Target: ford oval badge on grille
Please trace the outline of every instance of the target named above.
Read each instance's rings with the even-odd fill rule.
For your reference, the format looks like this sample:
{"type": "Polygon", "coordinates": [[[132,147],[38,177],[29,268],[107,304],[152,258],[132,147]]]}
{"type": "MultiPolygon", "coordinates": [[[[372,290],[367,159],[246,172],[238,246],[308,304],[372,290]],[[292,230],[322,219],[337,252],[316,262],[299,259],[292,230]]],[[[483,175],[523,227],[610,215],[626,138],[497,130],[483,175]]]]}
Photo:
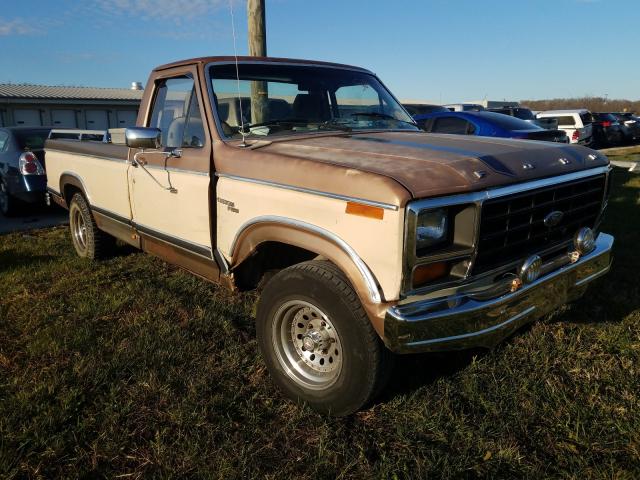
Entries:
{"type": "Polygon", "coordinates": [[[545,216],[543,222],[545,226],[550,228],[556,226],[561,222],[564,215],[564,213],[560,211],[553,211],[551,212],[545,216]]]}

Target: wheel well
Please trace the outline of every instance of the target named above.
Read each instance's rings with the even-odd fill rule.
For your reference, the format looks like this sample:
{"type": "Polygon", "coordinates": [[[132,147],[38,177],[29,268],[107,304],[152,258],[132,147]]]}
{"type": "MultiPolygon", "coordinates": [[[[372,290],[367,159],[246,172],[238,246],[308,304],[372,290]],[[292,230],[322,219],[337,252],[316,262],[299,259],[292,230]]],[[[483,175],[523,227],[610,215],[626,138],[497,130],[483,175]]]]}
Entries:
{"type": "Polygon", "coordinates": [[[70,205],[71,200],[75,194],[76,193],[80,193],[84,195],[81,189],[78,187],[72,184],[68,183],[64,185],[63,190],[63,197],[68,207],[70,205]]]}
{"type": "Polygon", "coordinates": [[[317,253],[295,246],[280,242],[269,241],[259,244],[252,254],[240,264],[233,268],[235,283],[238,289],[243,291],[254,289],[263,284],[277,272],[283,269],[299,263],[319,257],[317,253]]]}

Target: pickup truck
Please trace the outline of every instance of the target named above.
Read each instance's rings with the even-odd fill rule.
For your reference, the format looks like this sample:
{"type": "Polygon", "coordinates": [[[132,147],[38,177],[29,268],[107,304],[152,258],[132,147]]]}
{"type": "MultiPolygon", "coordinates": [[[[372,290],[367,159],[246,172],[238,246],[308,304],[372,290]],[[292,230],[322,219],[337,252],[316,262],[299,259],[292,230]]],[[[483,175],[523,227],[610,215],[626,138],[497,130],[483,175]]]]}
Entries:
{"type": "Polygon", "coordinates": [[[53,133],[46,143],[49,198],[69,210],[71,240],[79,256],[91,259],[106,257],[117,239],[233,290],[259,289],[256,319],[257,342],[272,378],[287,396],[334,415],[347,415],[361,408],[385,387],[394,354],[492,347],[520,327],[580,297],[589,283],[609,271],[613,237],[598,231],[608,199],[610,169],[607,157],[586,147],[540,142],[424,133],[373,72],[353,66],[302,60],[243,57],[206,57],[156,67],[146,85],[136,126],[125,131],[87,132],[70,137],[53,133]]]}

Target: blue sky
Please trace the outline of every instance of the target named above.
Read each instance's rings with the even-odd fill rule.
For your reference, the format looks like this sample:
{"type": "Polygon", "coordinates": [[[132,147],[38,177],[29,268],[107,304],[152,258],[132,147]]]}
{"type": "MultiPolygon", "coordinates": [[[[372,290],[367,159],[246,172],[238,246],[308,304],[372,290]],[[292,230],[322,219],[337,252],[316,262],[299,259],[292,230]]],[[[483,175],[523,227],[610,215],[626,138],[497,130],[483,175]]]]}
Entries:
{"type": "MultiPolygon", "coordinates": [[[[350,0],[267,0],[268,53],[272,56],[317,59],[365,66],[377,73],[399,98],[435,101],[441,103],[482,99],[510,100],[593,95],[633,99],[640,99],[640,0],[350,0]]],[[[151,67],[174,60],[205,55],[226,55],[234,53],[228,0],[5,0],[0,13],[0,81],[115,87],[128,87],[132,81],[145,81],[151,67]]],[[[239,54],[247,54],[246,1],[233,0],[239,54]]]]}

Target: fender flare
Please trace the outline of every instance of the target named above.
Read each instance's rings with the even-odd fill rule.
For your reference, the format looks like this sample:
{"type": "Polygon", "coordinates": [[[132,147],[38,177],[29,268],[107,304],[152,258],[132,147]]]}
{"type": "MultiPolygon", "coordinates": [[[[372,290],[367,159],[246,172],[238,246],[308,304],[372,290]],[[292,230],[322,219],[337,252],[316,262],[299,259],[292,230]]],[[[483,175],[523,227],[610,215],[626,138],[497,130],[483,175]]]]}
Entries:
{"type": "Polygon", "coordinates": [[[352,247],[337,235],[325,229],[303,221],[281,216],[258,216],[244,223],[237,232],[231,245],[230,252],[233,265],[239,265],[262,243],[269,241],[275,241],[303,248],[314,252],[327,258],[337,265],[348,277],[361,299],[365,300],[369,303],[378,305],[383,302],[378,283],[369,268],[352,247]]]}
{"type": "Polygon", "coordinates": [[[60,185],[60,194],[67,204],[68,205],[71,199],[64,198],[64,190],[67,185],[72,185],[76,187],[81,190],[82,194],[86,197],[91,206],[91,199],[82,179],[76,174],[72,172],[66,171],[61,174],[59,183],[60,185]]]}

